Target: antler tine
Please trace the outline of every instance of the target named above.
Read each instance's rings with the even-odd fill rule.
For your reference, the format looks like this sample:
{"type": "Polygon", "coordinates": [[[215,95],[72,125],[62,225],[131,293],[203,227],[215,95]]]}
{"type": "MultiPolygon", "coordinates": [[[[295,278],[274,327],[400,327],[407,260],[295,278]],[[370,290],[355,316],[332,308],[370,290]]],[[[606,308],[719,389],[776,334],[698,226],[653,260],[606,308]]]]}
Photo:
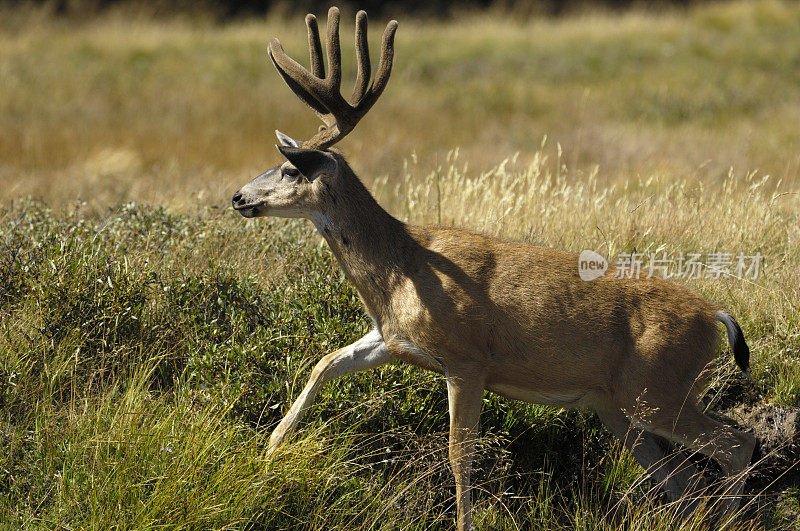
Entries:
{"type": "Polygon", "coordinates": [[[338,96],[341,83],[341,53],[339,37],[339,17],[340,19],[339,9],[335,7],[331,7],[328,12],[327,29],[327,41],[326,46],[327,50],[329,74],[326,78],[327,85],[330,90],[335,90],[338,96]]]}
{"type": "Polygon", "coordinates": [[[269,43],[268,53],[275,67],[288,86],[302,101],[308,105],[320,116],[328,114],[327,108],[321,103],[324,98],[320,96],[327,91],[321,86],[321,80],[315,77],[303,67],[285,53],[278,39],[272,38],[269,43]]]}
{"type": "Polygon", "coordinates": [[[377,99],[381,94],[387,85],[392,69],[394,52],[394,37],[399,23],[395,20],[391,20],[387,26],[383,35],[380,61],[374,84],[372,88],[372,94],[373,100],[377,99]]]}
{"type": "Polygon", "coordinates": [[[316,17],[312,14],[307,14],[305,21],[307,25],[311,68],[313,75],[321,79],[325,77],[325,72],[324,63],[322,59],[322,49],[316,17]]]}
{"type": "Polygon", "coordinates": [[[367,36],[367,15],[365,11],[361,10],[356,14],[355,42],[358,71],[353,93],[350,99],[351,105],[356,105],[361,101],[368,89],[371,75],[371,69],[367,36]]]}

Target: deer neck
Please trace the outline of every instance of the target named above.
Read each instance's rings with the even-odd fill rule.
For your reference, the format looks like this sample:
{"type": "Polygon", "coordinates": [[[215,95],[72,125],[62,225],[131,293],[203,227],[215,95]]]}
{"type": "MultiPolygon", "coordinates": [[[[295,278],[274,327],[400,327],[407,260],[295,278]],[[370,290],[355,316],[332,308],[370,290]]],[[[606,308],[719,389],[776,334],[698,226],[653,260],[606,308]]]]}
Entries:
{"type": "Polygon", "coordinates": [[[324,207],[310,215],[317,230],[327,242],[348,279],[354,284],[372,317],[380,322],[383,313],[388,306],[393,287],[405,276],[410,260],[409,252],[414,246],[405,224],[392,216],[382,208],[358,179],[353,174],[350,179],[344,179],[334,188],[326,184],[324,207]]]}

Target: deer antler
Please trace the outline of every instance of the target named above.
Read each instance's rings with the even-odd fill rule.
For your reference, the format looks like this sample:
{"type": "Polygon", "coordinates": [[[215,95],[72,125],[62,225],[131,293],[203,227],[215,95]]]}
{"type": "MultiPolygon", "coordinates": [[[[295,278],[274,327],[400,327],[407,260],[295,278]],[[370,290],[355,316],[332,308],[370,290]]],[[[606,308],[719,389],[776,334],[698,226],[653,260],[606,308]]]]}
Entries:
{"type": "Polygon", "coordinates": [[[374,104],[386,87],[391,72],[394,50],[394,37],[398,24],[395,20],[390,21],[383,34],[380,61],[374,82],[370,85],[370,63],[367,38],[367,12],[359,11],[356,16],[355,40],[358,69],[354,90],[349,102],[341,96],[341,53],[339,41],[339,11],[335,6],[328,11],[327,30],[327,52],[329,73],[326,77],[322,56],[322,49],[316,17],[309,13],[305,19],[308,31],[311,68],[310,72],[287,55],[276,38],[270,39],[268,51],[271,60],[286,83],[299,98],[313,109],[325,124],[312,138],[302,143],[303,148],[325,149],[333,145],[349,133],[374,104]]]}

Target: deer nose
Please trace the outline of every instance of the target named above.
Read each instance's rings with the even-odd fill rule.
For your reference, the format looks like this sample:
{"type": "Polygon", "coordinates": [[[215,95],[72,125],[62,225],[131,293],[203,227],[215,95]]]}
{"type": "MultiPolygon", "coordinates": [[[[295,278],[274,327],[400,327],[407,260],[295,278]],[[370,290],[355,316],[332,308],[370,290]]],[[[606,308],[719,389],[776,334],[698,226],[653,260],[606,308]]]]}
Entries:
{"type": "Polygon", "coordinates": [[[239,192],[238,192],[234,194],[232,199],[233,203],[235,203],[239,202],[242,198],[242,194],[239,192]]]}

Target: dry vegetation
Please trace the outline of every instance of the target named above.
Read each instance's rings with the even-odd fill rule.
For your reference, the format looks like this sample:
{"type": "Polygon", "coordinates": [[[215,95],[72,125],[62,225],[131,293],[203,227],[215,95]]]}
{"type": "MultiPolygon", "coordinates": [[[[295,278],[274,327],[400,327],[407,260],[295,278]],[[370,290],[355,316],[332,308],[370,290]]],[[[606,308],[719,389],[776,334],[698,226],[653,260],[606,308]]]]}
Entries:
{"type": "MultiPolygon", "coordinates": [[[[398,55],[390,92],[341,146],[366,178],[396,176],[403,161],[415,152],[426,172],[456,145],[474,172],[485,170],[518,151],[523,165],[533,159],[545,134],[563,147],[564,161],[573,172],[587,172],[598,165],[600,181],[613,183],[657,173],[709,182],[726,175],[732,165],[740,176],[755,169],[778,180],[796,181],[800,162],[799,68],[796,47],[800,25],[797,6],[773,2],[741,3],[660,16],[633,13],[619,16],[594,15],[557,21],[513,22],[486,16],[449,23],[403,20],[397,39],[398,55]]],[[[92,202],[138,199],[160,204],[191,204],[199,193],[220,206],[244,178],[276,162],[273,128],[301,137],[315,130],[316,120],[287,90],[266,60],[266,40],[279,34],[288,51],[303,55],[305,35],[297,19],[242,22],[222,27],[135,19],[121,15],[76,26],[44,19],[32,24],[21,14],[3,13],[0,42],[3,88],[0,98],[0,173],[3,201],[30,194],[60,203],[78,195],[92,202]]],[[[343,49],[352,49],[351,29],[343,29],[343,49]]],[[[354,59],[345,54],[345,74],[353,74],[354,59]]]]}
{"type": "MultiPolygon", "coordinates": [[[[266,40],[278,34],[291,54],[306,50],[302,23],[277,17],[218,26],[199,21],[160,21],[117,13],[100,20],[65,23],[32,8],[0,11],[0,137],[0,522],[15,527],[166,527],[447,528],[453,516],[451,478],[445,465],[446,397],[437,378],[395,365],[333,385],[323,393],[298,438],[277,460],[264,460],[265,438],[320,353],[353,340],[367,325],[356,298],[308,224],[281,220],[246,222],[227,209],[230,196],[242,183],[279,160],[272,129],[303,138],[317,127],[313,117],[292,95],[266,61],[266,40]]],[[[341,147],[380,201],[399,217],[415,223],[455,224],[556,248],[597,250],[606,256],[635,252],[762,254],[766,260],[758,278],[699,279],[686,282],[736,315],[753,350],[753,383],[742,380],[725,353],[706,400],[744,422],[765,408],[786,420],[800,401],[800,5],[762,1],[715,5],[657,16],[640,12],[517,22],[489,15],[448,22],[401,20],[394,77],[380,102],[341,147]]],[[[518,404],[488,396],[478,470],[477,516],[480,528],[674,528],[669,508],[659,504],[640,471],[590,414],[518,404]]],[[[800,505],[797,440],[782,432],[747,488],[753,499],[731,527],[781,529],[795,525],[800,505]]],[[[687,528],[717,528],[713,516],[699,511],[687,528]]],[[[353,58],[345,57],[345,75],[352,75],[353,58]]]]}

